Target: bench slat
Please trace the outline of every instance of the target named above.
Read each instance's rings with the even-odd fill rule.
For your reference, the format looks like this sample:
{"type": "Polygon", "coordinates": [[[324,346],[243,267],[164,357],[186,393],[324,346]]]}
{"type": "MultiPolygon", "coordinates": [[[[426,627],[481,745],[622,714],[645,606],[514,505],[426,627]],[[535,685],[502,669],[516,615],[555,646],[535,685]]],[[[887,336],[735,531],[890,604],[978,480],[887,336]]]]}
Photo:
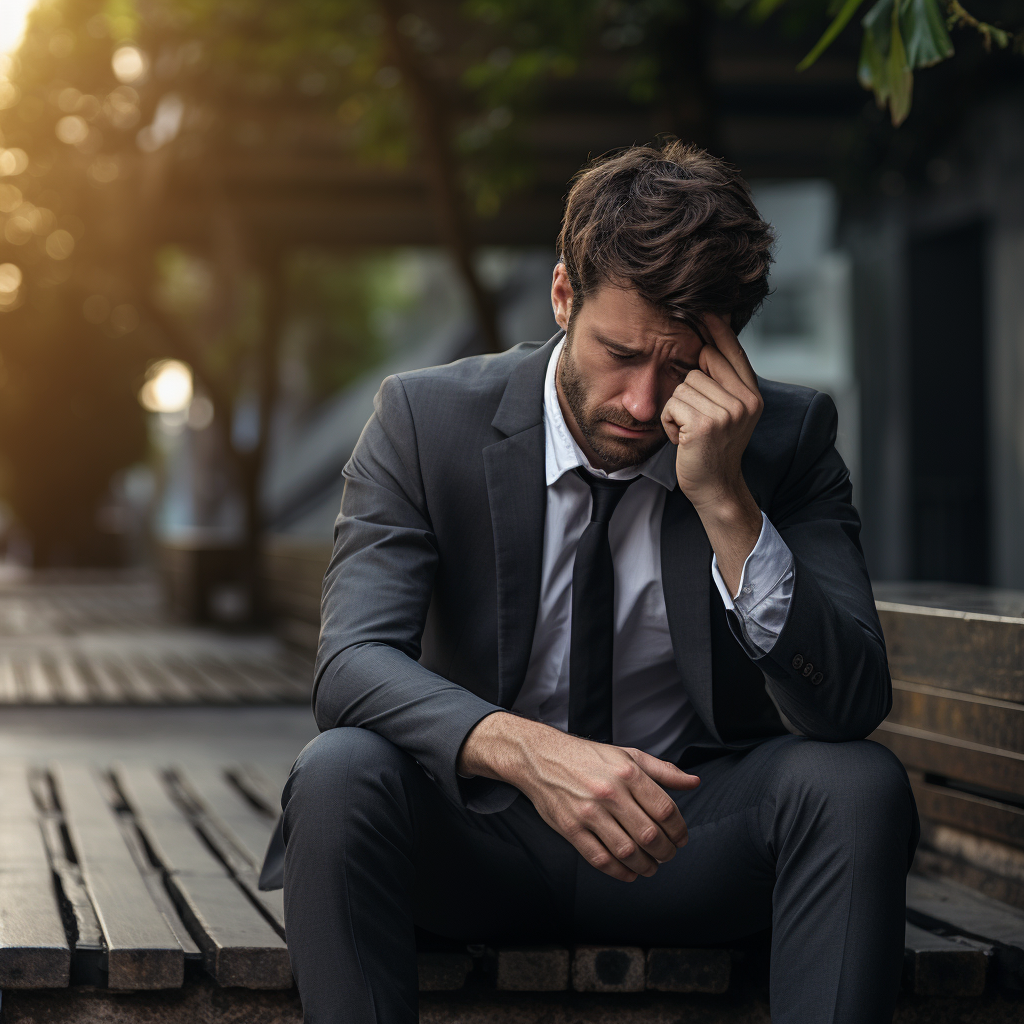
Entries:
{"type": "Polygon", "coordinates": [[[1003,792],[1011,793],[1024,791],[1024,755],[935,734],[911,727],[886,721],[870,737],[886,746],[896,754],[905,766],[1003,792]]]}
{"type": "Polygon", "coordinates": [[[286,945],[252,904],[197,835],[185,813],[173,802],[157,772],[148,767],[128,768],[118,764],[114,770],[120,789],[149,845],[166,871],[182,913],[192,926],[204,950],[207,969],[222,986],[268,989],[290,989],[292,980],[286,945]]]}
{"type": "Polygon", "coordinates": [[[992,947],[964,939],[952,939],[936,935],[908,922],[906,926],[905,947],[905,975],[908,986],[915,995],[941,997],[973,997],[982,995],[985,989],[988,960],[992,947]]]}
{"type": "Polygon", "coordinates": [[[913,790],[921,817],[939,822],[1024,849],[1024,809],[912,778],[913,790]]]}
{"type": "Polygon", "coordinates": [[[907,879],[907,917],[911,923],[932,929],[935,924],[946,925],[949,931],[993,946],[997,978],[1000,984],[1014,988],[1024,987],[1024,913],[956,883],[912,874],[907,879]]]}
{"type": "Polygon", "coordinates": [[[0,988],[63,988],[69,985],[71,953],[59,911],[53,878],[40,828],[39,816],[30,792],[26,765],[16,762],[0,763],[0,988]]]}
{"type": "Polygon", "coordinates": [[[893,680],[893,708],[887,720],[960,740],[1024,754],[1024,705],[897,680],[893,680]]]}
{"type": "Polygon", "coordinates": [[[182,784],[189,790],[195,801],[203,806],[230,840],[249,861],[254,868],[259,868],[276,824],[267,816],[261,815],[226,779],[222,770],[211,766],[192,765],[187,768],[175,765],[175,771],[182,784]]]}
{"type": "Polygon", "coordinates": [[[130,989],[160,989],[181,987],[184,976],[184,952],[150,895],[149,891],[122,836],[113,811],[104,797],[92,772],[86,767],[56,764],[52,770],[67,828],[102,929],[108,952],[108,983],[111,988],[130,989]]]}
{"type": "Polygon", "coordinates": [[[189,805],[200,830],[228,866],[232,873],[248,894],[269,916],[284,936],[283,890],[264,892],[258,888],[259,871],[262,863],[263,851],[256,858],[238,835],[234,826],[238,825],[239,803],[243,812],[258,819],[253,828],[256,838],[254,845],[261,841],[265,850],[274,825],[259,816],[240,795],[235,794],[220,777],[219,770],[195,771],[207,783],[203,797],[184,769],[179,766],[175,770],[175,779],[183,797],[189,805]],[[257,828],[267,828],[265,841],[259,839],[257,828]],[[225,789],[228,797],[207,802],[204,796],[223,797],[225,789]],[[217,812],[222,809],[231,820],[230,824],[217,812]]]}

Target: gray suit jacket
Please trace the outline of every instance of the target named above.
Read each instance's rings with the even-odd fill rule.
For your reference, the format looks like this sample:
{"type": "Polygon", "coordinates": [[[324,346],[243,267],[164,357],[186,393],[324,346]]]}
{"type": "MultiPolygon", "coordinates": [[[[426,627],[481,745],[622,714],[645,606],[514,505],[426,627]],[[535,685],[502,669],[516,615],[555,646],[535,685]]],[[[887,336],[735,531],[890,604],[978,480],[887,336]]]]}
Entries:
{"type": "MultiPolygon", "coordinates": [[[[314,711],[320,730],[349,725],[370,728],[413,756],[453,801],[467,800],[482,810],[495,784],[457,777],[456,758],[467,733],[490,712],[511,707],[524,680],[538,609],[546,496],[542,394],[546,365],[558,336],[543,344],[522,344],[508,352],[390,377],[383,382],[371,417],[345,470],[345,485],[332,559],[324,581],[321,634],[315,672],[314,711]]],[[[765,407],[742,462],[750,491],[795,555],[795,579],[790,615],[769,655],[744,648],[735,622],[730,624],[711,577],[711,548],[695,509],[677,487],[666,500],[661,537],[662,574],[670,631],[680,674],[696,713],[682,765],[691,765],[720,753],[750,746],[784,730],[779,711],[798,732],[831,742],[864,737],[888,714],[892,699],[884,643],[859,542],[859,519],[852,505],[848,471],[834,447],[837,417],[829,396],[791,385],[760,380],[765,407]]]]}

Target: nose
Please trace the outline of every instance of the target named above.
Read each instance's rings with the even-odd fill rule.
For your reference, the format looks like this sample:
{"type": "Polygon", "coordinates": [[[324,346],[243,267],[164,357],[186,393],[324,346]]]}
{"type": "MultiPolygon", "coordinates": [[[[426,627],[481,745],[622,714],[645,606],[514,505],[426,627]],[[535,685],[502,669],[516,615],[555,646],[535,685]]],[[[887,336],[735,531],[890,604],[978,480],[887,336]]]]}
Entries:
{"type": "Polygon", "coordinates": [[[655,419],[660,412],[658,405],[658,380],[656,367],[651,365],[636,367],[629,380],[627,388],[622,396],[622,403],[627,412],[637,421],[645,423],[655,419]]]}

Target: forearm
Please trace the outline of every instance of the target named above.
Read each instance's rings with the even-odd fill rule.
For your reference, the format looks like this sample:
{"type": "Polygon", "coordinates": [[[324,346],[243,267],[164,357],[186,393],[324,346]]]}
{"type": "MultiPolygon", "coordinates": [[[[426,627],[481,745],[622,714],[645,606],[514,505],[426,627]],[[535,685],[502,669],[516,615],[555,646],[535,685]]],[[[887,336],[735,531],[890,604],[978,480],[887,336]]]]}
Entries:
{"type": "Polygon", "coordinates": [[[480,776],[508,783],[523,790],[531,762],[541,753],[565,741],[565,734],[555,728],[508,712],[500,711],[489,715],[477,723],[467,736],[458,755],[457,770],[462,776],[480,776]]]}
{"type": "Polygon", "coordinates": [[[762,514],[744,482],[740,480],[738,484],[717,494],[715,498],[695,506],[714,551],[720,573],[730,593],[734,596],[739,590],[744,563],[756,545],[762,529],[762,514]]]}

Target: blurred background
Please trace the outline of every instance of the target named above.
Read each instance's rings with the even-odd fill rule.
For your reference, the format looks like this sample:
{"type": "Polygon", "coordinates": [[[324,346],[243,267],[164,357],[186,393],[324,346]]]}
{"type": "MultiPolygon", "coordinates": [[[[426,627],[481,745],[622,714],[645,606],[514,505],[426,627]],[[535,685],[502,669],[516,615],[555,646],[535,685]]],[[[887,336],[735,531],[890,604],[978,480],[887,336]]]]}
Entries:
{"type": "Polygon", "coordinates": [[[597,154],[672,134],[735,162],[780,238],[769,301],[741,337],[759,374],[829,391],[840,410],[840,447],[853,473],[867,559],[875,580],[936,580],[1024,588],[1024,78],[1018,5],[991,0],[965,7],[945,0],[846,0],[319,0],[5,0],[0,10],[0,558],[9,577],[29,570],[159,567],[176,614],[191,621],[241,625],[274,618],[302,646],[316,638],[318,590],[340,498],[342,471],[384,375],[552,335],[548,287],[563,199],[572,175],[597,154]]]}

